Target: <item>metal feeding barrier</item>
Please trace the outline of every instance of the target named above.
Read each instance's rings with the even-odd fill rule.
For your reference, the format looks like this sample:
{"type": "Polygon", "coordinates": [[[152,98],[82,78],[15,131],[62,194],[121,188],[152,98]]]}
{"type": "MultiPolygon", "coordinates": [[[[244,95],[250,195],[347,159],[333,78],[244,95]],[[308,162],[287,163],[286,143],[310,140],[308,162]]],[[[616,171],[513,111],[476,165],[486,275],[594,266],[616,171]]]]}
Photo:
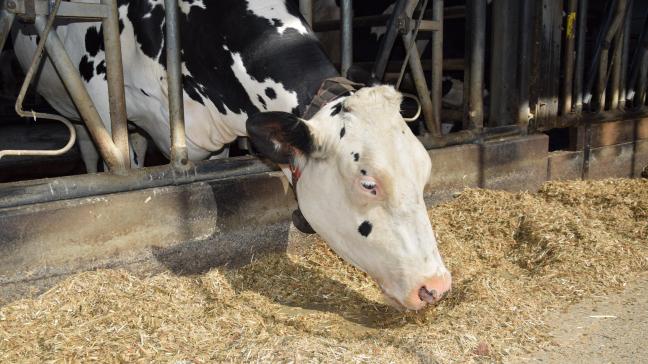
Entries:
{"type": "MultiPolygon", "coordinates": [[[[126,108],[121,50],[117,0],[102,0],[97,4],[39,0],[9,0],[4,2],[0,16],[0,45],[4,45],[16,16],[23,21],[33,23],[40,37],[39,43],[16,104],[16,110],[19,115],[45,118],[57,120],[65,124],[70,131],[70,140],[65,147],[56,151],[1,151],[0,155],[57,155],[67,152],[74,142],[75,133],[69,122],[61,116],[22,110],[22,101],[35,71],[39,67],[43,49],[47,50],[48,57],[54,66],[69,93],[110,172],[123,175],[128,173],[130,163],[126,108]],[[85,87],[78,71],[72,62],[57,33],[51,30],[56,19],[69,19],[77,21],[101,21],[104,44],[110,112],[110,133],[106,128],[85,87]]],[[[171,166],[177,169],[185,168],[189,165],[185,137],[181,82],[179,32],[177,18],[178,9],[176,0],[165,0],[167,65],[169,96],[169,112],[172,141],[171,146],[171,166]]]]}

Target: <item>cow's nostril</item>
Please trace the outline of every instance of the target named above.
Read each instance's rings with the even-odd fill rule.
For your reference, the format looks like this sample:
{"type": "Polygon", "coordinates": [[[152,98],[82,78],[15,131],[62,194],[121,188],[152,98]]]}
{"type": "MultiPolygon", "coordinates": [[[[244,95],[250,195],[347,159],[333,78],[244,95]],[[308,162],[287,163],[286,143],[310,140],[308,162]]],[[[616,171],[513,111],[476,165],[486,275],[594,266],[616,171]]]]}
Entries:
{"type": "Polygon", "coordinates": [[[438,298],[438,296],[436,290],[432,289],[433,290],[429,290],[424,286],[422,286],[419,290],[419,298],[423,301],[429,303],[434,303],[438,298]]]}

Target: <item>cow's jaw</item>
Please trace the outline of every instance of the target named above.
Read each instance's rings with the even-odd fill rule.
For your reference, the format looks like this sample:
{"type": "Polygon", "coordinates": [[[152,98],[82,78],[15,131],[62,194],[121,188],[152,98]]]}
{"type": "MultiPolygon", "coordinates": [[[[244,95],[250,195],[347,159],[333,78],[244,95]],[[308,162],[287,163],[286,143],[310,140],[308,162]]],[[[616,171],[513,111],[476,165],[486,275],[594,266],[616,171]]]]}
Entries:
{"type": "Polygon", "coordinates": [[[398,112],[399,105],[389,105],[396,92],[391,88],[376,87],[361,90],[345,102],[343,111],[335,112],[342,105],[332,104],[322,110],[308,122],[318,148],[312,157],[297,160],[303,170],[297,189],[300,209],[310,224],[340,256],[375,279],[386,296],[388,303],[414,310],[422,309],[427,303],[436,302],[450,287],[451,277],[441,258],[423,198],[423,190],[429,178],[431,168],[429,155],[404,123],[398,112]],[[374,110],[363,109],[364,103],[372,103],[374,110]]]}

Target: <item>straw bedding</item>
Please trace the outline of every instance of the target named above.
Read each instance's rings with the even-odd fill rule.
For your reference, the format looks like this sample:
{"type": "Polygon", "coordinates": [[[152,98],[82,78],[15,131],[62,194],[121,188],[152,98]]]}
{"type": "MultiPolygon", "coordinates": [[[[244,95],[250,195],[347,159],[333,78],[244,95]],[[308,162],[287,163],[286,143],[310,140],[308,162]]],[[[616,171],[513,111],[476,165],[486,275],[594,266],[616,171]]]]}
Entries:
{"type": "Polygon", "coordinates": [[[0,308],[0,362],[39,361],[69,362],[95,360],[103,362],[164,362],[195,363],[219,361],[346,362],[441,362],[475,360],[498,361],[509,355],[552,344],[543,318],[547,312],[558,310],[584,297],[617,291],[638,272],[648,270],[648,179],[547,183],[537,194],[467,190],[452,201],[429,211],[440,241],[440,249],[454,277],[453,291],[440,305],[417,313],[401,313],[383,304],[378,289],[367,276],[338,259],[317,237],[303,255],[273,254],[235,270],[215,269],[204,275],[179,277],[171,273],[139,278],[123,270],[103,270],[78,274],[65,280],[40,297],[15,302],[0,308]]]}

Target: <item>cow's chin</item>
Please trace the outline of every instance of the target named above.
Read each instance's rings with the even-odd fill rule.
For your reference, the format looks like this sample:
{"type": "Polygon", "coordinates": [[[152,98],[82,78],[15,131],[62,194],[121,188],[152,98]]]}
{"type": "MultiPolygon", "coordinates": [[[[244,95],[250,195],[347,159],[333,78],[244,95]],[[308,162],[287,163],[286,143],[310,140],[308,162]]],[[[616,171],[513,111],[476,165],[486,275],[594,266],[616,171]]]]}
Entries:
{"type": "Polygon", "coordinates": [[[405,305],[398,300],[391,296],[381,287],[382,297],[386,304],[397,310],[401,312],[412,311],[418,311],[426,307],[426,303],[421,301],[420,305],[414,306],[405,305]]]}

